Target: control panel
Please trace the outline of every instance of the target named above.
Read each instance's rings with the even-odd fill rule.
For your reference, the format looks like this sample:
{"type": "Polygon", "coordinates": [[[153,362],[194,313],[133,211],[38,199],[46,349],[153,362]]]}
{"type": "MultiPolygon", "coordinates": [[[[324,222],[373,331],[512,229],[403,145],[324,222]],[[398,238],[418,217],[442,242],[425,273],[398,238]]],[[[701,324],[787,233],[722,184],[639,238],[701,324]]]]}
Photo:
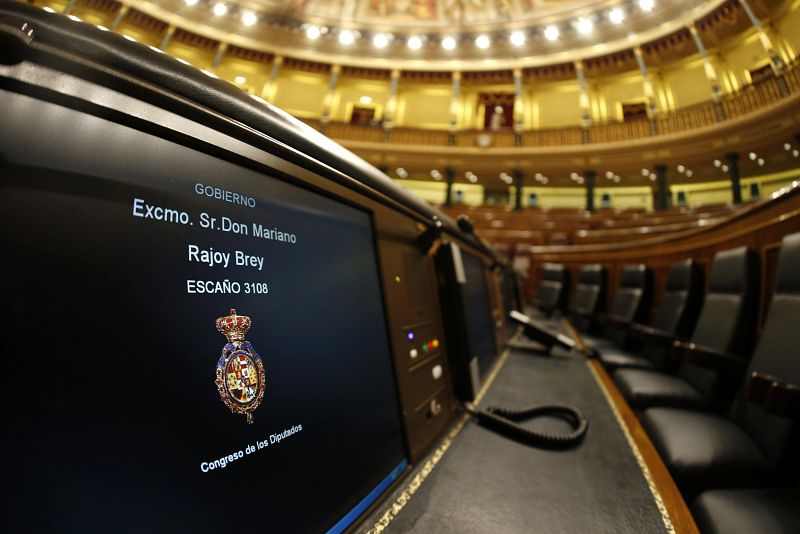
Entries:
{"type": "Polygon", "coordinates": [[[391,240],[379,240],[379,247],[390,320],[395,367],[410,453],[413,462],[426,452],[450,421],[455,407],[438,296],[433,258],[423,253],[415,245],[391,240]]]}

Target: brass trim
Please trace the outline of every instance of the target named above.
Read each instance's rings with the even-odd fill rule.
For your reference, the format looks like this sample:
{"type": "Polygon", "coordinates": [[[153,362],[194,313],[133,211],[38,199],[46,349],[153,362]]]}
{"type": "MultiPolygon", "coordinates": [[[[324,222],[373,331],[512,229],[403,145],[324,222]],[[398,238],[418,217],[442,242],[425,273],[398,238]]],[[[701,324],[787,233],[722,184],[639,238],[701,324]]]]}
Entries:
{"type": "Polygon", "coordinates": [[[597,384],[601,390],[617,421],[640,468],[657,507],[659,511],[666,530],[669,534],[675,534],[675,530],[668,511],[642,455],[622,417],[611,397],[609,392],[592,365],[591,361],[587,359],[586,364],[597,384]]]}
{"type": "MultiPolygon", "coordinates": [[[[464,413],[424,464],[421,470],[413,478],[382,515],[380,519],[367,532],[371,534],[377,534],[383,531],[410,501],[414,494],[435,468],[460,432],[464,427],[470,417],[469,413],[464,413]]],[[[477,405],[482,399],[507,361],[512,349],[507,348],[493,367],[476,396],[474,401],[477,405]]]]}

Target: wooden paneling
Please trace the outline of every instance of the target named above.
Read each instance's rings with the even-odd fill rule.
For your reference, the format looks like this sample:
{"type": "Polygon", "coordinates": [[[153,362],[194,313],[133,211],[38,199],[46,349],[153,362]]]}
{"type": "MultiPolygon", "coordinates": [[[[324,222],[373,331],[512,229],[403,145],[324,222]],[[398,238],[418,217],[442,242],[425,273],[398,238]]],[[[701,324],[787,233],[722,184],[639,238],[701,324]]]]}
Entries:
{"type": "Polygon", "coordinates": [[[610,290],[608,294],[609,303],[616,293],[618,276],[626,264],[647,263],[654,270],[656,297],[653,304],[657,305],[664,290],[667,272],[671,263],[689,257],[694,258],[709,268],[716,252],[745,245],[760,253],[762,260],[761,278],[762,302],[759,317],[763,320],[769,294],[772,290],[777,262],[777,250],[784,235],[800,231],[800,185],[796,185],[772,199],[752,204],[734,213],[716,224],[661,236],[600,245],[549,246],[531,247],[529,276],[525,283],[526,294],[529,298],[536,294],[542,265],[547,262],[565,263],[575,277],[583,264],[601,263],[609,269],[610,290]]]}

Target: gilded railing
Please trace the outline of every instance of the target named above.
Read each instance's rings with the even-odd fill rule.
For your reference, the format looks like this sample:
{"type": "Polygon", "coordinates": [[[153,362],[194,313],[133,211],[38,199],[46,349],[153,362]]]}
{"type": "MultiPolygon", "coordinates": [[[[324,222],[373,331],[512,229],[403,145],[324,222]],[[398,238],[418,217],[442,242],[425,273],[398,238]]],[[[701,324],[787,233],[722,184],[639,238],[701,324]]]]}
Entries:
{"type": "Polygon", "coordinates": [[[318,120],[305,121],[335,140],[410,145],[471,147],[524,147],[578,145],[586,143],[609,143],[639,139],[691,130],[708,126],[753,112],[800,92],[800,65],[794,63],[787,67],[781,76],[771,76],[759,82],[745,86],[736,92],[722,97],[718,102],[708,101],[656,115],[653,119],[640,119],[621,122],[595,123],[584,129],[580,126],[530,130],[516,134],[512,131],[460,130],[453,133],[443,130],[397,127],[385,130],[380,124],[365,126],[331,121],[323,128],[318,120]]]}

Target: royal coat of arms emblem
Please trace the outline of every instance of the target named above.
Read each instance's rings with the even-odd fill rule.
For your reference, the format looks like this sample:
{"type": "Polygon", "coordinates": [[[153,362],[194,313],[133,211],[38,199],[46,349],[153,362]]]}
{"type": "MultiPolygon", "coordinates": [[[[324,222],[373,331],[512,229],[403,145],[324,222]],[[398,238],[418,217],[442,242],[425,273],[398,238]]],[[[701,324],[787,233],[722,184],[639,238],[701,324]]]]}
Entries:
{"type": "Polygon", "coordinates": [[[218,318],[216,322],[216,329],[227,337],[228,343],[223,347],[221,356],[217,362],[215,383],[222,401],[233,413],[245,415],[248,423],[253,424],[253,412],[260,404],[263,399],[265,387],[265,375],[263,363],[250,342],[244,339],[252,324],[250,317],[238,315],[235,309],[231,309],[230,315],[218,318]]]}

